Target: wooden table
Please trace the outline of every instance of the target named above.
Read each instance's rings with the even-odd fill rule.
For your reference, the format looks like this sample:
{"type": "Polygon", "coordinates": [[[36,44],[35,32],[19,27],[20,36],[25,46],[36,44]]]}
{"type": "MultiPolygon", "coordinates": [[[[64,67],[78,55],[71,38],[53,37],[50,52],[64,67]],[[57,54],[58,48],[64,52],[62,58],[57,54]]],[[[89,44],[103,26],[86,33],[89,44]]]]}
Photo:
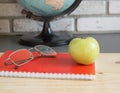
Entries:
{"type": "Polygon", "coordinates": [[[0,77],[0,93],[120,93],[120,53],[101,53],[97,59],[96,62],[96,79],[92,81],[78,80],[62,80],[44,79],[40,79],[22,78],[14,78],[0,77]]]}

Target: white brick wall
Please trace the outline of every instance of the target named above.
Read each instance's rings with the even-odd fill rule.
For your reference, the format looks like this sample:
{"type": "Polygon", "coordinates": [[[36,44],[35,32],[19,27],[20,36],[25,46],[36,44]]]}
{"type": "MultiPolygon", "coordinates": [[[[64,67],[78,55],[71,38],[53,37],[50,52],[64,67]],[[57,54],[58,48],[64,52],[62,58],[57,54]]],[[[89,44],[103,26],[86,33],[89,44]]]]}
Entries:
{"type": "MultiPolygon", "coordinates": [[[[70,31],[84,33],[112,33],[110,32],[114,33],[115,32],[120,33],[120,0],[83,0],[79,7],[70,15],[67,17],[53,21],[52,23],[51,21],[51,26],[54,31],[70,31]]],[[[25,16],[20,13],[22,9],[22,7],[18,4],[17,4],[16,0],[0,0],[0,33],[6,33],[21,32],[30,32],[41,31],[42,29],[43,23],[25,18],[25,16]]]]}
{"type": "Polygon", "coordinates": [[[8,20],[6,19],[1,19],[0,22],[0,31],[3,32],[9,32],[10,30],[10,25],[8,20]]]}
{"type": "Polygon", "coordinates": [[[106,7],[106,1],[99,0],[101,1],[95,0],[89,0],[87,1],[83,0],[80,5],[72,14],[75,15],[91,15],[95,14],[93,15],[98,14],[106,14],[106,10],[107,12],[106,7]]]}
{"type": "Polygon", "coordinates": [[[91,17],[87,18],[80,18],[78,19],[78,23],[77,28],[78,26],[78,31],[82,31],[97,32],[101,32],[101,33],[105,31],[111,32],[112,31],[116,31],[114,32],[118,31],[119,33],[120,27],[120,17],[91,17]]]}

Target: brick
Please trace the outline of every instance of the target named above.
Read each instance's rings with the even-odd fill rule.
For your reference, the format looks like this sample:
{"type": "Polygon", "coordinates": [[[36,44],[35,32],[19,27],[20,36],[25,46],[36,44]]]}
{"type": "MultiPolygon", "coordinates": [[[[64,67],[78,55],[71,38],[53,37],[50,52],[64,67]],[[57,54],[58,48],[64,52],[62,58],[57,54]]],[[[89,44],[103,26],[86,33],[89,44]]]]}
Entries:
{"type": "Polygon", "coordinates": [[[74,27],[74,23],[75,25],[74,20],[73,18],[63,18],[56,21],[53,21],[51,24],[52,29],[55,31],[74,31],[75,30],[74,27]]]}
{"type": "Polygon", "coordinates": [[[22,16],[21,12],[22,8],[21,6],[15,3],[8,4],[6,3],[1,3],[0,6],[0,16],[6,16],[4,17],[9,16],[22,16]]]}
{"type": "Polygon", "coordinates": [[[78,26],[78,31],[86,31],[91,32],[89,31],[94,32],[97,31],[95,32],[105,31],[109,32],[114,31],[119,31],[120,29],[120,17],[90,17],[88,18],[79,18],[78,21],[77,28],[78,26]]]}
{"type": "Polygon", "coordinates": [[[3,19],[1,19],[0,22],[0,33],[3,32],[1,33],[6,32],[10,32],[10,27],[9,20],[3,19]]]}
{"type": "Polygon", "coordinates": [[[14,32],[28,32],[41,31],[42,29],[43,24],[40,22],[32,20],[26,19],[18,19],[14,20],[14,32]]]}
{"type": "Polygon", "coordinates": [[[120,8],[119,10],[120,6],[120,1],[110,1],[109,7],[110,5],[109,12],[111,14],[120,14],[120,8]]]}
{"type": "Polygon", "coordinates": [[[104,1],[82,1],[78,8],[71,14],[74,15],[84,15],[97,14],[106,14],[106,2],[104,1]]]}

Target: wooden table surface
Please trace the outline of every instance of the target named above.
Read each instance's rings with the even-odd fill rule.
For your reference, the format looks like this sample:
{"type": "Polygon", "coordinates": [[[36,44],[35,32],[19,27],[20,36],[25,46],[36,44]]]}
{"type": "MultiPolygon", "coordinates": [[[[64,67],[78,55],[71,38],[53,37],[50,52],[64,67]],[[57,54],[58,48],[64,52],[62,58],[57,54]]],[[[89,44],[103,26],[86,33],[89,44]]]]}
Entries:
{"type": "MultiPolygon", "coordinates": [[[[63,80],[45,79],[40,79],[22,78],[16,78],[0,77],[0,93],[120,93],[120,53],[101,53],[97,59],[96,62],[96,79],[92,81],[78,80],[63,80]]],[[[2,54],[1,52],[0,56],[2,54]]]]}

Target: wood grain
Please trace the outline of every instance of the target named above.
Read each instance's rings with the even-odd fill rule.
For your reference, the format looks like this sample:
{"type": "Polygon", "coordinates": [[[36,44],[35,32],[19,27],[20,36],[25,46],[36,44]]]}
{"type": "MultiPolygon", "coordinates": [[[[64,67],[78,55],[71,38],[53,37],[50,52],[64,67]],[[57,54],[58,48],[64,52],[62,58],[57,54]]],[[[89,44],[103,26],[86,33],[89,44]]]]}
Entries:
{"type": "MultiPolygon", "coordinates": [[[[120,53],[101,53],[97,59],[96,62],[96,78],[94,81],[76,80],[62,80],[46,79],[42,79],[24,78],[14,78],[0,77],[0,93],[35,93],[70,93],[120,93],[120,63],[119,65],[120,59],[120,53]]],[[[1,54],[2,56],[2,53],[1,54]]]]}

